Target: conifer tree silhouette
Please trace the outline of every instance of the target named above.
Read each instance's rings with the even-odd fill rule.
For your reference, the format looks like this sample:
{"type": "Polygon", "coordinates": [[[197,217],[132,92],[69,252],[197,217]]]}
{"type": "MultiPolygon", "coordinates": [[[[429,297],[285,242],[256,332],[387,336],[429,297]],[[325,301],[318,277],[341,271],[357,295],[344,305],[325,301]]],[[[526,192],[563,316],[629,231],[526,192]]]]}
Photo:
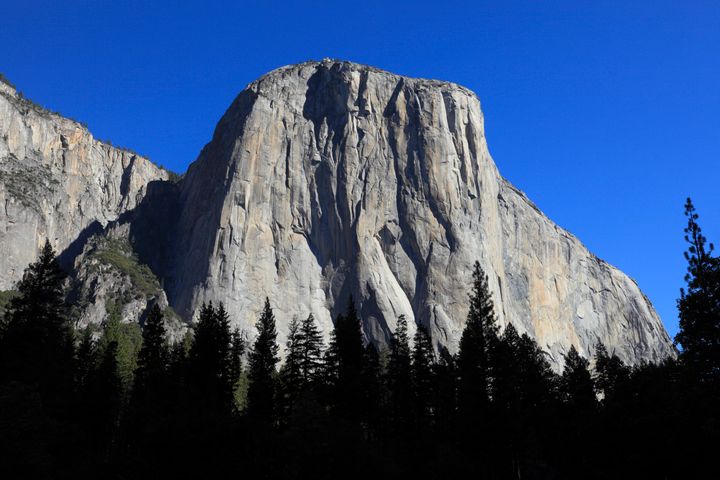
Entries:
{"type": "Polygon", "coordinates": [[[266,299],[263,311],[256,325],[258,333],[249,357],[249,373],[248,410],[250,415],[265,422],[274,422],[273,416],[276,412],[275,405],[275,387],[276,365],[279,361],[275,318],[268,299],[266,299]]]}
{"type": "Polygon", "coordinates": [[[685,230],[685,241],[690,245],[684,255],[688,263],[686,276],[687,290],[682,289],[678,302],[679,318],[679,330],[675,338],[676,344],[681,346],[680,359],[689,369],[703,381],[720,382],[720,258],[713,256],[714,245],[707,242],[698,223],[699,216],[690,198],[687,198],[685,212],[688,222],[685,230]]]}

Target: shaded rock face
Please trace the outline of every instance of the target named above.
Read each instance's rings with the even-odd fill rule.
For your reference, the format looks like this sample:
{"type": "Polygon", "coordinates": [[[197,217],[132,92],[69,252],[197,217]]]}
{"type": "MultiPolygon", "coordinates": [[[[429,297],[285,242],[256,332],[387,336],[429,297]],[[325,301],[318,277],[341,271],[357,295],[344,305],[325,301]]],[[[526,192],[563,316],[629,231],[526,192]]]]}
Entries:
{"type": "Polygon", "coordinates": [[[652,306],[631,278],[591,254],[576,238],[550,221],[520,192],[501,177],[488,151],[479,101],[471,91],[451,83],[407,78],[352,63],[322,61],[281,68],[257,80],[238,96],[218,125],[213,138],[190,167],[177,192],[175,231],[168,246],[175,261],[160,267],[171,306],[188,319],[204,301],[223,302],[236,323],[250,334],[266,295],[276,309],[281,342],[291,318],[313,314],[327,335],[335,315],[344,311],[351,293],[362,314],[366,339],[386,344],[400,314],[406,315],[412,325],[427,325],[435,343],[456,351],[465,320],[472,265],[478,259],[487,274],[501,325],[512,321],[521,333],[528,332],[549,352],[556,367],[572,344],[588,357],[599,340],[629,363],[658,360],[673,354],[671,342],[652,306]]]}
{"type": "Polygon", "coordinates": [[[181,341],[188,329],[187,324],[178,317],[169,307],[166,295],[159,281],[149,267],[140,263],[128,239],[128,233],[124,228],[113,226],[102,234],[91,236],[84,245],[83,251],[75,260],[68,290],[68,299],[73,307],[71,313],[76,328],[81,329],[89,328],[94,331],[99,331],[103,323],[112,315],[116,315],[121,323],[138,323],[143,325],[153,306],[157,304],[164,313],[166,332],[169,341],[173,343],[181,341]]]}
{"type": "Polygon", "coordinates": [[[50,112],[22,98],[12,87],[0,82],[0,206],[0,290],[8,290],[20,279],[26,266],[35,259],[39,250],[47,237],[58,252],[62,252],[61,259],[66,267],[71,267],[74,257],[81,252],[86,239],[102,230],[105,225],[138,204],[150,182],[168,179],[168,173],[140,156],[95,140],[85,127],[74,121],[50,112]]]}

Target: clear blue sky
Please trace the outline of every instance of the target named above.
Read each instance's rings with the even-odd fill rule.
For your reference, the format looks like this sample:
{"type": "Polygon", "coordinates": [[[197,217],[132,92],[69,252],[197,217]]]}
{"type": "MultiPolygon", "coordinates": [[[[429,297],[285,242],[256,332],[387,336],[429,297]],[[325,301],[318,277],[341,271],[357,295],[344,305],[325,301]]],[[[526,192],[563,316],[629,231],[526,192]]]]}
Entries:
{"type": "Polygon", "coordinates": [[[178,172],[184,171],[210,137],[215,124],[235,96],[249,81],[278,66],[328,56],[369,64],[401,74],[455,81],[477,92],[484,108],[489,147],[502,173],[530,196],[552,219],[578,236],[592,251],[635,278],[657,308],[672,336],[678,330],[675,302],[685,274],[682,209],[685,196],[693,196],[707,235],[720,242],[720,35],[720,1],[612,1],[374,2],[254,2],[52,1],[4,1],[0,34],[0,69],[30,98],[87,124],[96,136],[131,148],[178,172]]]}

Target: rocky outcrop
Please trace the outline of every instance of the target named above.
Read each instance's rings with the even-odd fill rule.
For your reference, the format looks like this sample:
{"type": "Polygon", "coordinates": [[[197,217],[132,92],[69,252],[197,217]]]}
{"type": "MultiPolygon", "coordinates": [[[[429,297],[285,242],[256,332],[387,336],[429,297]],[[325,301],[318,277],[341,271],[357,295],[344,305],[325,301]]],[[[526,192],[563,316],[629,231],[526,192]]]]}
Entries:
{"type": "Polygon", "coordinates": [[[170,302],[182,316],[191,317],[203,301],[224,302],[233,319],[249,333],[266,296],[270,297],[279,322],[280,342],[292,317],[313,314],[327,334],[332,328],[332,317],[344,309],[352,293],[361,311],[366,339],[386,343],[399,315],[428,327],[436,344],[456,349],[464,324],[472,263],[478,259],[487,273],[501,324],[511,323],[534,337],[558,366],[571,344],[588,356],[600,340],[627,362],[654,361],[673,354],[671,342],[651,304],[629,277],[591,254],[576,238],[550,221],[525,196],[501,177],[488,151],[480,103],[473,92],[452,83],[408,78],[353,63],[325,61],[280,68],[252,83],[237,98],[218,124],[213,138],[189,169],[179,188],[176,225],[169,248],[175,261],[161,268],[170,302]]]}
{"type": "Polygon", "coordinates": [[[142,198],[150,182],[168,179],[168,172],[132,152],[95,140],[84,125],[51,112],[25,99],[10,86],[0,81],[0,290],[9,290],[21,276],[25,267],[35,259],[40,247],[47,237],[56,250],[63,253],[62,258],[66,266],[71,266],[74,258],[81,250],[85,240],[102,229],[106,224],[137,205],[142,198]]]}
{"type": "Polygon", "coordinates": [[[92,236],[85,244],[82,253],[76,258],[68,291],[69,302],[72,306],[71,316],[77,329],[89,328],[98,330],[110,315],[116,315],[121,323],[138,323],[142,325],[155,304],[165,313],[165,325],[168,338],[172,343],[182,340],[188,328],[186,324],[169,306],[166,295],[159,281],[149,267],[139,262],[137,256],[127,238],[127,233],[119,229],[112,229],[104,234],[92,236]]]}

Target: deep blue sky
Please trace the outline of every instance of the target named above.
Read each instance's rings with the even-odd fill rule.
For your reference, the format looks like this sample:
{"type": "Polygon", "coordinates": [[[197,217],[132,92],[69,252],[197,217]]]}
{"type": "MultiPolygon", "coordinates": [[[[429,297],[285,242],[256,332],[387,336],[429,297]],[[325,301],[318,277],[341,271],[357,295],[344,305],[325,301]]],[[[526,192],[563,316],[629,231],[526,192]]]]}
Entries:
{"type": "Polygon", "coordinates": [[[657,308],[672,336],[678,330],[675,302],[685,274],[682,207],[685,197],[691,194],[701,214],[701,223],[711,240],[720,238],[720,47],[720,1],[469,2],[373,2],[258,2],[42,1],[4,1],[0,34],[0,69],[31,99],[88,124],[95,136],[127,146],[180,173],[210,138],[215,124],[237,93],[249,82],[277,66],[329,56],[369,64],[401,74],[455,81],[477,92],[484,108],[489,147],[502,173],[530,196],[552,219],[578,236],[592,251],[635,278],[657,308]]]}

